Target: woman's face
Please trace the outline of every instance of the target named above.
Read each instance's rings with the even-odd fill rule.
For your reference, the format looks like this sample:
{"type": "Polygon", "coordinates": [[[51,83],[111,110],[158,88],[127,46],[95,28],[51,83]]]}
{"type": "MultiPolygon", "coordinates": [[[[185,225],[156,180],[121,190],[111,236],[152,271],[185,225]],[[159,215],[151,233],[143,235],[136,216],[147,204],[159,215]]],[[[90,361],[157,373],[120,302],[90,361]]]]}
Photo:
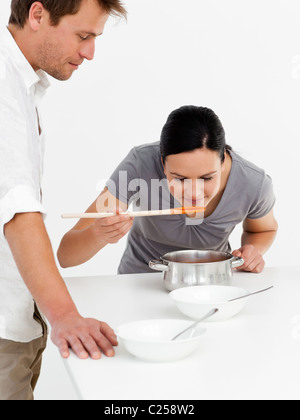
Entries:
{"type": "Polygon", "coordinates": [[[203,148],[188,152],[181,153],[176,155],[170,155],[165,159],[164,170],[166,177],[169,182],[170,192],[182,206],[189,207],[201,206],[206,207],[213,198],[217,195],[220,190],[221,184],[222,174],[225,168],[225,163],[221,163],[219,152],[203,148]]]}

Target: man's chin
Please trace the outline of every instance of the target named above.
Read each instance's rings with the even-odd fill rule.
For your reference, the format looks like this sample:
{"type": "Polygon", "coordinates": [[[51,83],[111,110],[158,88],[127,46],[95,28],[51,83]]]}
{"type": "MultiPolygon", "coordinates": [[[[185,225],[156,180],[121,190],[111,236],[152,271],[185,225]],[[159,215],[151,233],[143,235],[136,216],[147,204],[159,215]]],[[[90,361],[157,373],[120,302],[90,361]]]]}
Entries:
{"type": "Polygon", "coordinates": [[[72,78],[73,73],[68,75],[67,75],[51,76],[55,79],[59,81],[67,81],[72,78]]]}
{"type": "Polygon", "coordinates": [[[55,70],[51,70],[49,71],[45,70],[46,73],[53,78],[59,81],[65,81],[69,80],[72,76],[74,71],[63,71],[65,72],[55,70]]]}

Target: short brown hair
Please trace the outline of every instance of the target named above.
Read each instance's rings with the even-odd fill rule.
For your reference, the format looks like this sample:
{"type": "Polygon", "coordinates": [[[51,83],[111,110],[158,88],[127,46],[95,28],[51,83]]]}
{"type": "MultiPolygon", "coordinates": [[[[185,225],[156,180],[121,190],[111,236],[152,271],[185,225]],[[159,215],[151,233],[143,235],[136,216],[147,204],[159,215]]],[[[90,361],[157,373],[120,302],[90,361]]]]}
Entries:
{"type": "MultiPolygon", "coordinates": [[[[11,0],[11,15],[9,20],[9,24],[17,25],[20,29],[24,28],[26,22],[28,18],[30,7],[31,9],[32,4],[38,1],[43,4],[44,8],[49,12],[52,25],[57,26],[61,18],[66,15],[73,15],[79,12],[82,0],[11,0]]],[[[127,14],[126,10],[120,0],[97,0],[100,5],[107,14],[126,18],[127,14]]]]}

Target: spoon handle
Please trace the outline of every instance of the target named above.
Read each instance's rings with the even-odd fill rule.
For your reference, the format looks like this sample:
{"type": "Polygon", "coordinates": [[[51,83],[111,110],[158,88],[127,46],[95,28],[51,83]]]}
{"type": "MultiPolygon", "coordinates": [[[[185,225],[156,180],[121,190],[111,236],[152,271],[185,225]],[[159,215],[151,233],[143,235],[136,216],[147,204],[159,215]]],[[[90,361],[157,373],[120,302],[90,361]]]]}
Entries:
{"type": "Polygon", "coordinates": [[[214,309],[209,312],[202,318],[199,320],[198,320],[183,331],[181,332],[172,339],[171,341],[174,341],[180,337],[181,335],[194,328],[200,323],[212,316],[218,312],[218,309],[214,309]]]}
{"type": "Polygon", "coordinates": [[[241,296],[240,297],[229,300],[228,302],[233,302],[238,300],[241,299],[251,296],[265,292],[272,289],[273,287],[274,289],[274,286],[270,286],[272,287],[255,292],[241,296]]]}

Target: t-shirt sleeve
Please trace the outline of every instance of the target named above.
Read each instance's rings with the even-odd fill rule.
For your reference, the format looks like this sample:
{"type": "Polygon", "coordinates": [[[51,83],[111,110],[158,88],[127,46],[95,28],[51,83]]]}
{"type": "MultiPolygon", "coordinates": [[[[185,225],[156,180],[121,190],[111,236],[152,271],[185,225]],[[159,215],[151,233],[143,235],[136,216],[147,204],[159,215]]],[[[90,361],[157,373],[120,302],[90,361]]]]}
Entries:
{"type": "Polygon", "coordinates": [[[126,157],[120,164],[113,173],[108,181],[107,180],[106,186],[111,194],[115,197],[120,201],[129,205],[133,198],[137,194],[138,186],[138,158],[136,148],[133,148],[126,157]]]}
{"type": "Polygon", "coordinates": [[[258,219],[266,216],[273,208],[275,204],[276,200],[274,192],[273,185],[271,177],[265,174],[261,184],[261,188],[259,189],[259,193],[256,199],[252,204],[250,208],[249,212],[247,216],[248,219],[258,219]]]}

